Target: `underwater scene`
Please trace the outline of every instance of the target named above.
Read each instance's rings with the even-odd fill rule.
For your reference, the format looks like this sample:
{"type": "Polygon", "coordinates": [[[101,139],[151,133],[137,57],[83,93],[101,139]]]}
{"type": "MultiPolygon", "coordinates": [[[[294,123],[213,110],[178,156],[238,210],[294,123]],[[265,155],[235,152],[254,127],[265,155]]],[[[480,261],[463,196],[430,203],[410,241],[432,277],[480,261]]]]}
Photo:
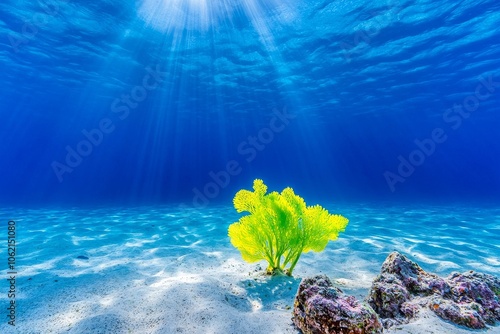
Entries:
{"type": "Polygon", "coordinates": [[[433,1],[377,0],[281,0],[114,0],[3,0],[0,4],[0,162],[0,334],[230,333],[245,334],[500,333],[500,2],[492,0],[433,1]]]}

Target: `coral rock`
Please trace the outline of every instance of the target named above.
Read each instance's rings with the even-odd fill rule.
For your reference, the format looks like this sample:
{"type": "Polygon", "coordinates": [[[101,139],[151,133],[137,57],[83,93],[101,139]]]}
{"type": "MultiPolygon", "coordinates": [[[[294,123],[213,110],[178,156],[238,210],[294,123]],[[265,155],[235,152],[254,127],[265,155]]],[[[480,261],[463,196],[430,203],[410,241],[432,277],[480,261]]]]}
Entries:
{"type": "Polygon", "coordinates": [[[380,275],[374,281],[367,301],[380,316],[385,328],[398,324],[406,323],[418,315],[422,307],[428,307],[440,317],[454,323],[476,329],[485,328],[487,324],[491,325],[500,320],[500,280],[492,275],[470,272],[462,274],[454,273],[447,278],[443,278],[426,272],[416,264],[397,252],[392,252],[383,264],[380,275]]]}
{"type": "Polygon", "coordinates": [[[446,279],[450,287],[449,293],[433,299],[430,305],[431,309],[442,318],[464,326],[476,329],[486,328],[486,324],[494,325],[496,321],[500,321],[500,279],[488,274],[469,272],[461,274],[457,273],[453,273],[446,279]]]}
{"type": "Polygon", "coordinates": [[[457,324],[476,329],[484,328],[486,324],[480,313],[483,313],[483,309],[477,304],[460,304],[441,298],[434,298],[429,305],[434,312],[443,319],[451,321],[457,324]]]}
{"type": "Polygon", "coordinates": [[[304,279],[301,283],[295,300],[293,314],[293,321],[297,327],[307,334],[333,333],[346,334],[355,334],[382,333],[383,329],[382,325],[377,315],[369,305],[363,302],[358,301],[355,297],[344,294],[341,290],[335,287],[327,276],[320,275],[315,277],[304,279]]]}

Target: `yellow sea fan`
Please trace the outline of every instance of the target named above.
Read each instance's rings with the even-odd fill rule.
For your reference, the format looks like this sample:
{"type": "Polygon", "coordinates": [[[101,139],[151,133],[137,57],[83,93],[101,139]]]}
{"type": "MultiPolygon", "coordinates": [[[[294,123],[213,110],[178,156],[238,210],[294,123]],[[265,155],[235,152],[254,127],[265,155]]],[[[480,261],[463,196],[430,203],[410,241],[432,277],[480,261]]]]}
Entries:
{"type": "Polygon", "coordinates": [[[319,205],[307,207],[305,201],[299,196],[295,194],[292,188],[285,188],[281,193],[273,192],[266,195],[267,187],[262,180],[256,179],[253,184],[254,191],[244,190],[238,191],[233,200],[234,206],[238,212],[248,211],[250,215],[241,217],[239,221],[230,225],[228,233],[231,242],[241,253],[244,260],[250,262],[262,260],[267,260],[269,264],[268,272],[284,272],[286,268],[287,274],[291,275],[294,268],[300,256],[303,252],[324,250],[329,241],[337,239],[339,233],[344,231],[348,223],[347,219],[340,215],[333,215],[319,205]]]}
{"type": "Polygon", "coordinates": [[[264,196],[267,191],[267,187],[261,179],[255,179],[253,185],[254,191],[245,190],[241,190],[237,192],[233,200],[234,208],[240,213],[246,211],[252,213],[254,212],[256,207],[259,207],[262,200],[264,196]]]}

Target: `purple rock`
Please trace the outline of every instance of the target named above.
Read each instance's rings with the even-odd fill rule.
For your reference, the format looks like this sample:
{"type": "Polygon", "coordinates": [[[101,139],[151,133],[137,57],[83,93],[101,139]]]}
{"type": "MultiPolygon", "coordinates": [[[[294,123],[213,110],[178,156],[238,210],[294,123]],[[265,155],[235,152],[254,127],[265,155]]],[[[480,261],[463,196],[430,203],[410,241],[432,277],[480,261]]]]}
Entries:
{"type": "Polygon", "coordinates": [[[305,334],[337,333],[348,334],[369,334],[382,333],[383,329],[382,325],[377,315],[369,305],[363,302],[358,301],[355,297],[344,294],[341,290],[334,286],[327,276],[322,275],[311,278],[304,279],[301,283],[295,300],[293,314],[293,322],[305,334]]]}
{"type": "MultiPolygon", "coordinates": [[[[500,321],[500,305],[499,301],[500,293],[500,279],[491,275],[482,273],[476,273],[471,271],[462,274],[456,273],[452,274],[446,279],[451,288],[451,293],[446,296],[451,302],[458,305],[460,312],[456,321],[445,312],[443,310],[443,306],[436,308],[435,312],[443,318],[468,327],[477,329],[485,327],[485,324],[494,325],[496,321],[500,321]]],[[[441,305],[447,305],[446,302],[441,305]]]]}
{"type": "Polygon", "coordinates": [[[494,325],[496,321],[500,321],[500,280],[492,275],[470,272],[460,274],[455,272],[445,279],[436,275],[425,272],[420,266],[399,253],[393,251],[383,263],[380,275],[373,282],[367,301],[379,315],[383,324],[387,328],[397,324],[407,323],[418,315],[422,307],[428,307],[440,317],[453,323],[476,329],[485,328],[487,324],[494,325]]]}
{"type": "Polygon", "coordinates": [[[485,328],[486,324],[483,317],[481,315],[484,311],[480,305],[475,303],[460,304],[455,302],[438,297],[431,300],[429,306],[437,315],[443,319],[451,321],[451,322],[471,328],[478,329],[485,328]]]}

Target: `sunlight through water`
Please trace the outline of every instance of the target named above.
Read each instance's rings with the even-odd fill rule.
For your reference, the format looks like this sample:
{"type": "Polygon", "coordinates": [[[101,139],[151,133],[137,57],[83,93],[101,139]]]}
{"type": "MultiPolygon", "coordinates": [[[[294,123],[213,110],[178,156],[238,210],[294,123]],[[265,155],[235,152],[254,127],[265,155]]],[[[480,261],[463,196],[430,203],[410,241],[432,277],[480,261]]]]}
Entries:
{"type": "Polygon", "coordinates": [[[160,31],[169,32],[173,30],[200,30],[205,31],[209,29],[220,25],[237,26],[242,19],[250,21],[259,33],[265,32],[269,34],[263,24],[265,16],[269,15],[269,10],[274,11],[278,20],[292,22],[296,16],[293,13],[292,6],[283,1],[274,0],[266,1],[253,0],[235,1],[222,0],[218,1],[196,0],[144,0],[139,7],[138,11],[139,17],[152,27],[160,31]]]}

